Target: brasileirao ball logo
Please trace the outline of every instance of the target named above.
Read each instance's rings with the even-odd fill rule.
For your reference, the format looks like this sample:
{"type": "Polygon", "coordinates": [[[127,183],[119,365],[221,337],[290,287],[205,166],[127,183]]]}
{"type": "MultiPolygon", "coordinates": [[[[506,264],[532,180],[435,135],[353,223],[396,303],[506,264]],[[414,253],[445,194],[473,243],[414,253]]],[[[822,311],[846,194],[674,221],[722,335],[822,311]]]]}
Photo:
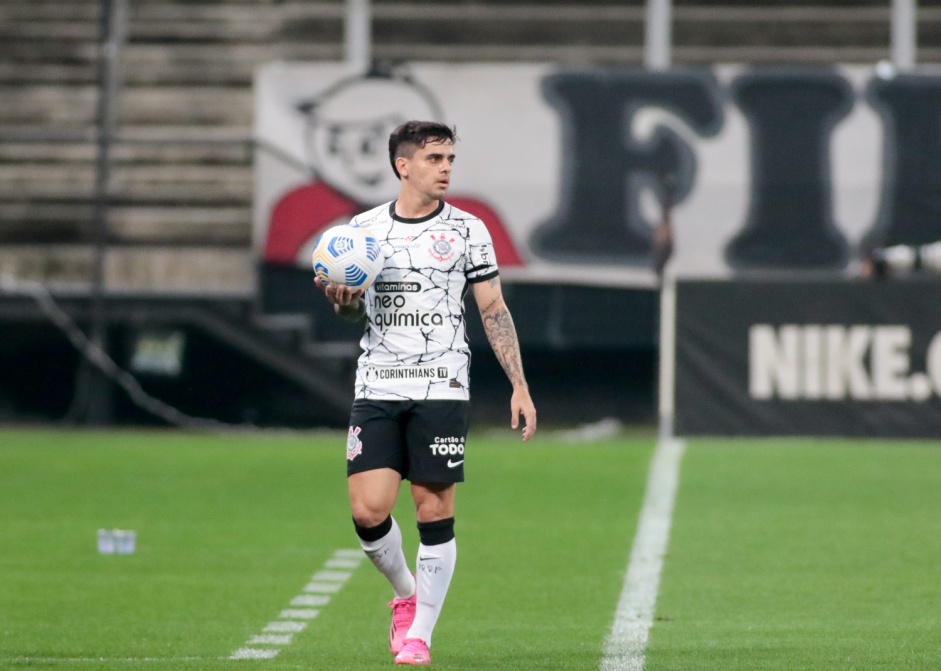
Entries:
{"type": "Polygon", "coordinates": [[[366,289],[371,286],[382,269],[383,259],[378,241],[368,230],[348,225],[338,225],[327,230],[319,237],[312,254],[312,266],[317,276],[326,284],[343,284],[356,289],[366,289]]]}

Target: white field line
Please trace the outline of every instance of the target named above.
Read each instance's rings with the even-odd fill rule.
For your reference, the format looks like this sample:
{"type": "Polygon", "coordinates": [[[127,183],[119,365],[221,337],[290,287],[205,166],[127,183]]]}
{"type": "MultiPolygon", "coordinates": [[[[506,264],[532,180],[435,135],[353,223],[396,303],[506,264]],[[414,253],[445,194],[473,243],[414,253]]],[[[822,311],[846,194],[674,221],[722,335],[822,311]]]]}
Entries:
{"type": "Polygon", "coordinates": [[[314,574],[311,579],[313,581],[328,581],[344,582],[351,577],[351,572],[349,571],[321,570],[314,574]]]}
{"type": "Polygon", "coordinates": [[[343,584],[342,582],[311,582],[303,588],[303,592],[314,593],[333,593],[337,592],[342,588],[343,584]]]}
{"type": "Polygon", "coordinates": [[[291,600],[290,605],[295,606],[305,606],[303,607],[315,606],[319,607],[327,605],[330,601],[330,597],[325,595],[299,595],[291,600]]]}
{"type": "Polygon", "coordinates": [[[263,634],[251,637],[248,641],[248,645],[287,645],[291,643],[292,638],[292,634],[263,634]]]}
{"type": "Polygon", "coordinates": [[[299,619],[303,620],[308,619],[313,619],[319,615],[319,609],[284,609],[279,613],[279,618],[284,619],[299,619]]]}
{"type": "Polygon", "coordinates": [[[264,626],[261,633],[250,637],[244,646],[233,652],[227,659],[271,659],[277,656],[281,649],[292,642],[294,634],[303,631],[311,620],[318,616],[321,608],[328,605],[332,595],[340,590],[365,557],[361,549],[339,549],[325,563],[323,568],[315,573],[300,594],[291,599],[290,606],[302,608],[289,608],[281,610],[277,619],[271,621],[264,626]],[[351,570],[335,570],[339,568],[351,570]]]}
{"type": "Polygon", "coordinates": [[[663,563],[667,548],[682,458],[685,448],[685,442],[673,439],[659,441],[653,456],[643,504],[622,590],[611,629],[606,641],[599,671],[643,671],[647,641],[653,621],[663,563]]]}

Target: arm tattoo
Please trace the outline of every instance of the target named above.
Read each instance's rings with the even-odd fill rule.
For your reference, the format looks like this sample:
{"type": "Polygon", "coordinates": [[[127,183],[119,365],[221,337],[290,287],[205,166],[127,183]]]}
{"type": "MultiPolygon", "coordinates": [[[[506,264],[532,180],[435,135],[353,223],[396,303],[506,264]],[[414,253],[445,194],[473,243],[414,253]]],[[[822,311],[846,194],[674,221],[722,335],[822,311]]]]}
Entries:
{"type": "Polygon", "coordinates": [[[510,381],[514,386],[526,384],[523,372],[519,343],[512,317],[505,305],[495,300],[482,311],[482,320],[485,332],[495,354],[510,381]]]}

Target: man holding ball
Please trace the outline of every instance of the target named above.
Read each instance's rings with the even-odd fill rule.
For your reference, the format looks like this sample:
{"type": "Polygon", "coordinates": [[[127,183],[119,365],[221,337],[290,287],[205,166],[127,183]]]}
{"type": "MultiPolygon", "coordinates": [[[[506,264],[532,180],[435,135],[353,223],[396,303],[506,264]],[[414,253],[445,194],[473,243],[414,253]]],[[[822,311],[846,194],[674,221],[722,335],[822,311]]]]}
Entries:
{"type": "Polygon", "coordinates": [[[536,411],[524,376],[516,329],[503,297],[490,233],[480,219],[443,201],[449,187],[457,139],[453,129],[436,122],[409,121],[395,129],[388,140],[391,166],[401,183],[398,199],[354,217],[350,225],[368,229],[380,244],[385,263],[377,279],[366,291],[315,281],[339,316],[352,320],[367,319],[359,357],[347,445],[348,490],[355,529],[365,553],[393,587],[390,649],[399,665],[428,665],[433,634],[456,564],[454,484],[463,481],[468,426],[470,352],[466,336],[463,299],[469,284],[480,313],[487,339],[513,387],[510,401],[511,425],[515,430],[523,417],[522,440],[530,440],[536,429],[536,411]],[[415,505],[420,542],[414,575],[403,554],[401,530],[391,515],[403,479],[408,480],[415,505]]]}

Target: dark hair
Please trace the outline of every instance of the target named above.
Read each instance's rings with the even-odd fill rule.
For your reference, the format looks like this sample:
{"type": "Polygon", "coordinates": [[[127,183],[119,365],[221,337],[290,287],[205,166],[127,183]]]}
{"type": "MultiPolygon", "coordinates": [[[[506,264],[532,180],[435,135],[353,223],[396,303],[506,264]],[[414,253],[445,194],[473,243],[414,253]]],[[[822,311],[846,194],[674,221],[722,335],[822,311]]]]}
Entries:
{"type": "Polygon", "coordinates": [[[449,142],[453,144],[457,140],[456,129],[441,123],[428,121],[416,121],[412,120],[398,126],[391,134],[389,140],[389,155],[392,168],[397,178],[401,179],[395,164],[397,157],[411,157],[416,149],[424,147],[427,142],[449,142]]]}

